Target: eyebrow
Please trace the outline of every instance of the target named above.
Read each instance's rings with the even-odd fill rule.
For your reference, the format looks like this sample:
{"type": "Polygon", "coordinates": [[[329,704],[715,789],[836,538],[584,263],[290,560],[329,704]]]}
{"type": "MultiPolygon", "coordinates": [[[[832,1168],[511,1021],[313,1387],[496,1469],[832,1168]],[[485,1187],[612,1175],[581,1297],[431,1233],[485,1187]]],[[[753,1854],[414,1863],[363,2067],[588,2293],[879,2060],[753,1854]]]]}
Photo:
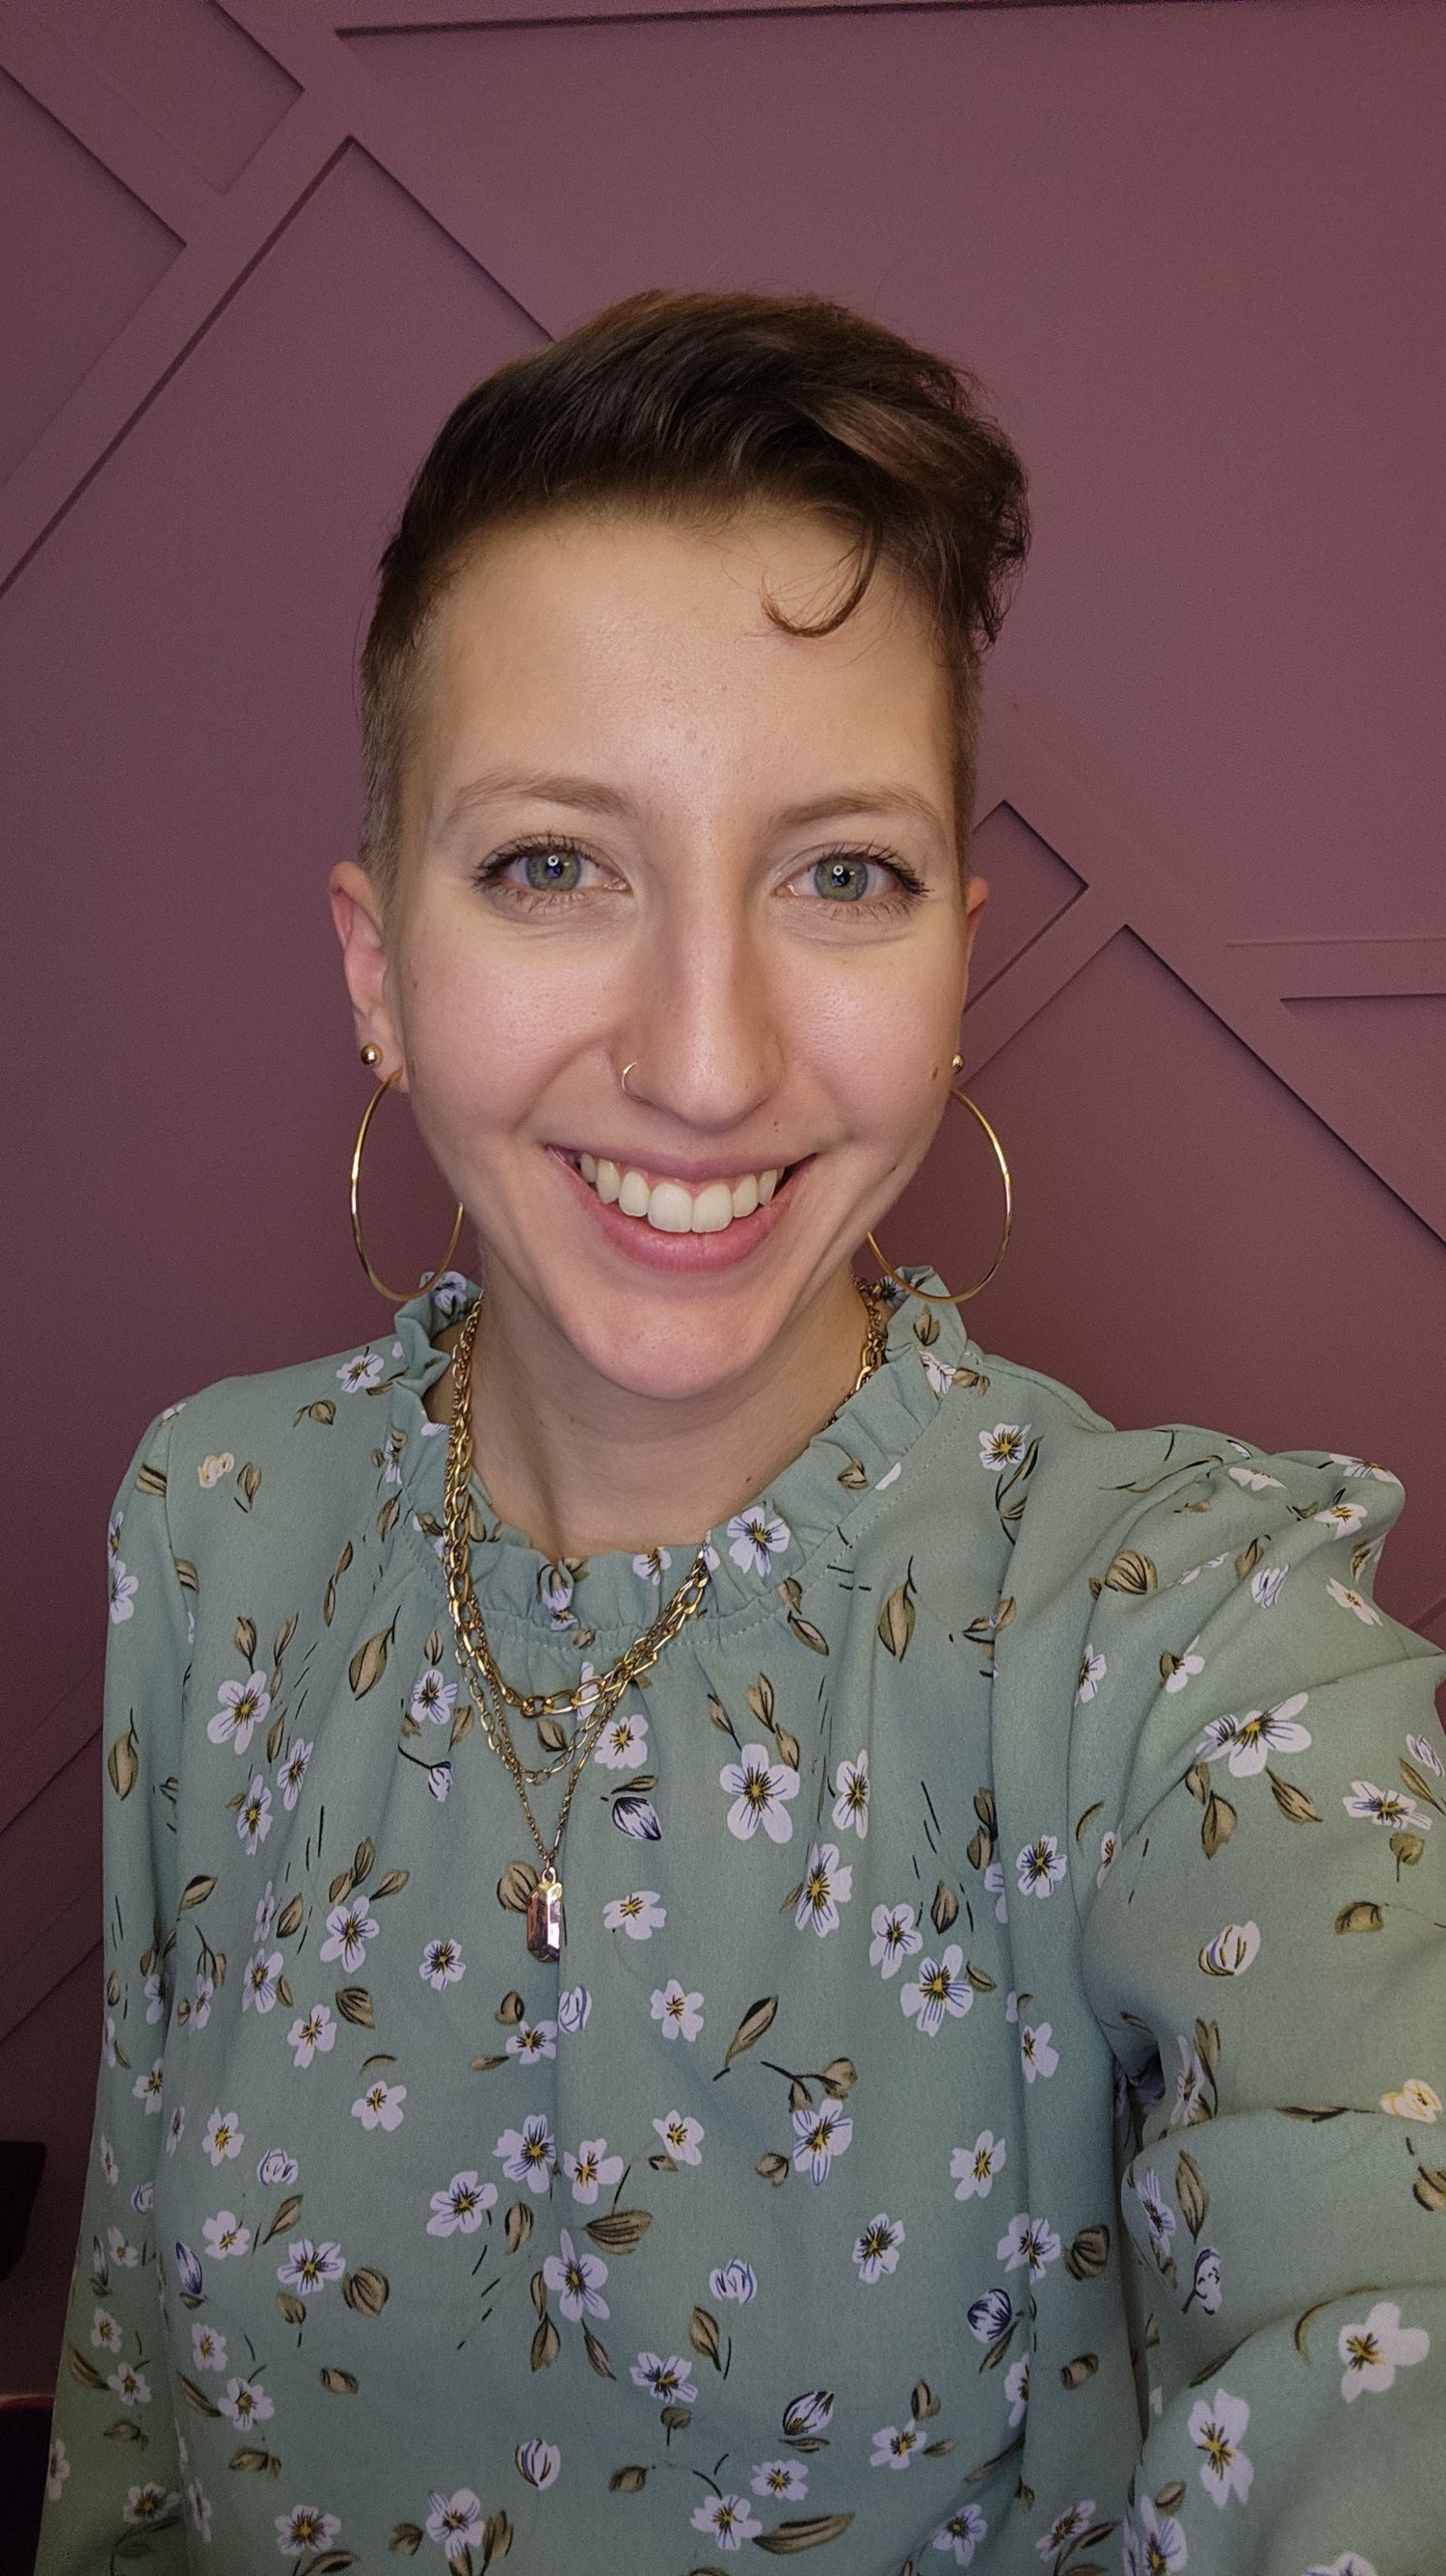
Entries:
{"type": "MultiPolygon", "coordinates": [[[[480,807],[506,797],[526,798],[612,816],[628,816],[636,810],[636,800],[625,791],[584,775],[561,772],[490,772],[482,773],[454,792],[437,826],[437,836],[443,839],[480,807]]],[[[935,829],[947,828],[943,817],[929,799],[905,784],[858,784],[776,809],[770,820],[775,828],[792,828],[844,812],[880,816],[906,811],[935,829]]]]}

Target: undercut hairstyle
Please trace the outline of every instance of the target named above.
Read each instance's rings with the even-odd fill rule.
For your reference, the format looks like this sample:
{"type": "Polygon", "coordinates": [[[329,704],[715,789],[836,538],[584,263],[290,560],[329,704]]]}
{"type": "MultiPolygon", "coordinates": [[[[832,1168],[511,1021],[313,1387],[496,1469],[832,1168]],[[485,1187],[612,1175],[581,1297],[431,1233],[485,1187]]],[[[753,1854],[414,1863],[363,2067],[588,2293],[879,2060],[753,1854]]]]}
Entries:
{"type": "Polygon", "coordinates": [[[415,478],[380,565],[377,597],[360,664],[365,790],[362,855],[385,907],[397,881],[406,773],[425,689],[429,639],[446,592],[488,531],[569,509],[724,523],[754,507],[800,506],[836,524],[849,549],[852,573],[842,600],[812,624],[790,620],[765,596],[766,614],[787,634],[831,634],[855,611],[882,559],[921,605],[950,682],[955,744],[955,810],[962,867],[974,801],[980,661],[995,637],[1029,538],[1024,468],[972,377],[950,361],[821,296],[646,290],[611,306],[560,339],[503,365],[466,395],[447,419],[415,478]]]}

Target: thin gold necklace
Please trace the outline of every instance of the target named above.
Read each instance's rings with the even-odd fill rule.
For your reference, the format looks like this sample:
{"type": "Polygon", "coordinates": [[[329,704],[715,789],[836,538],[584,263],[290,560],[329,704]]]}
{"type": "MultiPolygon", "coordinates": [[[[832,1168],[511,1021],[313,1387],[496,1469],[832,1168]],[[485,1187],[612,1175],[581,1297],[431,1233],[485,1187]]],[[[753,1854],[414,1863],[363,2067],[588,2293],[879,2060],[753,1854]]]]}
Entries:
{"type": "MultiPolygon", "coordinates": [[[[473,1349],[481,1310],[480,1297],[466,1317],[452,1360],[453,1401],[445,1475],[443,1563],[458,1659],[470,1685],[484,1737],[510,1774],[543,1868],[529,1894],[526,1915],[527,1950],[547,1962],[560,1957],[563,1928],[563,1888],[556,1861],[578,1782],[602,1732],[630,1684],[654,1666],[665,1647],[701,1608],[711,1576],[711,1552],[705,1542],[661,1616],[600,1675],[565,1690],[539,1694],[521,1692],[503,1676],[490,1647],[472,1577],[469,1497],[473,1455],[470,1391],[473,1349]],[[580,1722],[548,1764],[528,1769],[517,1751],[505,1713],[508,1704],[531,1723],[568,1714],[580,1722]],[[563,1771],[567,1773],[556,1832],[547,1845],[536,1821],[527,1790],[563,1771]]],[[[850,1395],[857,1393],[883,1361],[887,1332],[887,1307],[856,1282],[868,1319],[863,1355],[850,1395]]]]}

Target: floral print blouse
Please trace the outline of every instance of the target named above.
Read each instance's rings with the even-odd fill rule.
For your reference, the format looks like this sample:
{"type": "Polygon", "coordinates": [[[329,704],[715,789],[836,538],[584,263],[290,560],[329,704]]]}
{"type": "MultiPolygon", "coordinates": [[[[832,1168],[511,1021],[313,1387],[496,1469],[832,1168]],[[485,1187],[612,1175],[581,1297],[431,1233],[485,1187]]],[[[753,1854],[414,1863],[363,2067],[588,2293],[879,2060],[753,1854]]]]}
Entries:
{"type": "MultiPolygon", "coordinates": [[[[1372,1604],[1371,1574],[1403,1493],[1384,1467],[1178,1427],[1117,1432],[1052,1380],[979,1351],[952,1312],[896,1306],[885,1364],[753,1506],[714,1532],[706,1603],[608,1723],[584,1774],[562,1851],[566,1937],[556,1965],[524,1946],[536,1854],[453,1657],[439,1547],[446,1440],[422,1400],[447,1363],[431,1339],[477,1292],[452,1274],[364,1350],[218,1386],[166,1411],[144,1437],[111,1522],[106,1769],[106,2009],[93,2158],[59,2391],[39,2576],[159,2569],[380,2568],[394,2555],[466,2576],[508,2556],[521,2576],[692,2576],[816,2550],[829,2576],[1098,2576],[1427,2576],[1446,2567],[1445,1777],[1432,1693],[1443,1659],[1372,1604]]],[[[693,1543],[548,1564],[476,1488],[476,1585],[502,1669],[534,1692],[586,1680],[647,1626],[691,1564],[693,1543]]]]}

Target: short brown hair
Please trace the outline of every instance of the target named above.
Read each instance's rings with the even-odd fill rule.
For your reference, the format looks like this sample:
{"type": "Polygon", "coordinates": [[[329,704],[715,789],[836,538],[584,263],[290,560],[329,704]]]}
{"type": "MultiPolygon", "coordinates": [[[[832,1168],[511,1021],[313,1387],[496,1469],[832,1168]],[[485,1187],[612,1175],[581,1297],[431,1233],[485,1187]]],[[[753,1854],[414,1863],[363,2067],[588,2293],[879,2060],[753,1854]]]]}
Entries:
{"type": "Polygon", "coordinates": [[[1011,444],[986,411],[978,384],[954,363],[821,296],[646,290],[604,310],[559,340],[501,366],[456,405],[418,472],[380,566],[378,594],[360,664],[366,791],[362,854],[385,898],[396,879],[403,781],[427,633],[446,589],[485,530],[566,506],[633,508],[668,516],[730,514],[754,503],[797,503],[839,521],[854,546],[853,580],[841,604],[814,624],[793,624],[768,600],[772,622],[795,635],[833,632],[858,605],[882,556],[922,600],[952,679],[961,846],[973,807],[979,659],[996,634],[1029,537],[1024,470],[1011,444]]]}

